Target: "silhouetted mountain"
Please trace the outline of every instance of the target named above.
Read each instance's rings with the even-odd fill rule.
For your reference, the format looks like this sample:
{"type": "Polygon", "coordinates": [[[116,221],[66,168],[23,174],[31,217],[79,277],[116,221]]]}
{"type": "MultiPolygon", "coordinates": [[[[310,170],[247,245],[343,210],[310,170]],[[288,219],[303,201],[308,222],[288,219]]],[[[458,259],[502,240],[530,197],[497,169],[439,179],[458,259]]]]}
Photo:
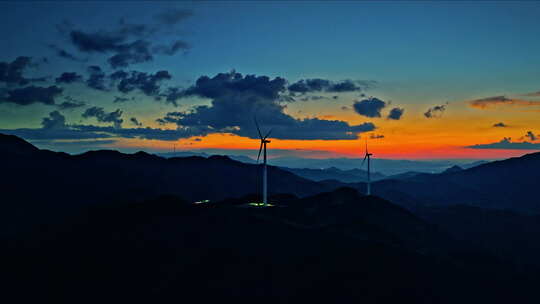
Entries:
{"type": "Polygon", "coordinates": [[[464,169],[457,165],[455,165],[443,171],[442,173],[447,173],[458,172],[463,170],[464,169]]]}
{"type": "MultiPolygon", "coordinates": [[[[378,172],[385,175],[392,175],[404,173],[410,171],[414,171],[426,173],[439,173],[456,164],[457,160],[446,160],[428,161],[406,160],[384,159],[375,157],[371,159],[371,168],[372,172],[378,172]]],[[[320,159],[312,158],[290,157],[277,157],[270,160],[270,164],[282,167],[295,168],[324,169],[334,167],[343,170],[348,170],[362,168],[362,162],[364,160],[360,157],[356,158],[324,158],[320,159]]]]}
{"type": "Polygon", "coordinates": [[[481,165],[489,163],[491,161],[482,160],[478,160],[480,161],[476,161],[469,163],[460,164],[459,166],[464,169],[467,169],[475,167],[481,165]]]}
{"type": "Polygon", "coordinates": [[[411,171],[409,171],[404,173],[387,176],[383,179],[389,180],[390,179],[398,179],[396,180],[404,179],[408,179],[416,176],[420,174],[424,174],[426,173],[411,171]]]}
{"type": "MultiPolygon", "coordinates": [[[[167,159],[147,153],[124,154],[117,151],[104,150],[87,152],[79,155],[72,155],[37,149],[24,141],[12,136],[0,135],[0,145],[5,148],[0,151],[0,165],[3,170],[0,181],[4,187],[1,211],[2,225],[13,224],[18,226],[56,216],[85,204],[124,201],[138,201],[166,194],[180,195],[188,201],[196,201],[206,199],[214,201],[258,192],[261,184],[261,166],[242,163],[224,156],[173,158],[167,159]]],[[[269,193],[288,193],[300,196],[308,195],[331,189],[312,181],[300,177],[276,167],[268,167],[269,193]]]]}
{"type": "MultiPolygon", "coordinates": [[[[208,158],[212,155],[204,152],[181,151],[177,151],[177,152],[156,153],[156,155],[166,158],[181,157],[187,157],[196,156],[208,158]]],[[[226,156],[234,160],[246,163],[253,164],[257,161],[247,156],[241,155],[235,155],[229,154],[227,155],[223,155],[221,156],[226,156]]],[[[221,155],[219,154],[211,154],[214,155],[221,155]]]]}
{"type": "Polygon", "coordinates": [[[340,189],[333,192],[300,199],[286,207],[264,208],[245,208],[228,205],[193,205],[171,196],[144,202],[101,206],[95,205],[72,219],[50,229],[29,234],[22,247],[6,243],[0,252],[3,279],[8,277],[4,295],[12,293],[21,301],[63,302],[130,301],[160,302],[195,301],[199,303],[222,302],[259,303],[353,303],[479,303],[485,301],[492,303],[534,303],[537,297],[534,292],[537,277],[516,270],[481,253],[463,253],[459,256],[445,256],[418,252],[419,244],[409,243],[413,235],[441,235],[434,228],[401,208],[373,197],[364,197],[350,189],[340,189]]]}
{"type": "MultiPolygon", "coordinates": [[[[336,180],[347,183],[362,182],[367,181],[367,172],[363,170],[359,169],[342,170],[334,167],[323,169],[295,168],[281,167],[281,169],[291,172],[299,176],[312,180],[316,181],[331,180],[336,180]]],[[[371,172],[371,180],[379,180],[384,178],[384,175],[376,172],[371,172]]]]}
{"type": "MultiPolygon", "coordinates": [[[[463,204],[488,208],[509,209],[522,212],[540,213],[540,197],[537,190],[538,182],[540,178],[540,153],[533,153],[518,157],[500,161],[496,161],[477,166],[469,169],[438,174],[419,174],[410,178],[399,180],[385,180],[374,183],[373,188],[373,193],[391,201],[405,206],[418,205],[446,205],[463,204]]],[[[365,184],[357,184],[354,187],[364,192],[365,184]]]]}

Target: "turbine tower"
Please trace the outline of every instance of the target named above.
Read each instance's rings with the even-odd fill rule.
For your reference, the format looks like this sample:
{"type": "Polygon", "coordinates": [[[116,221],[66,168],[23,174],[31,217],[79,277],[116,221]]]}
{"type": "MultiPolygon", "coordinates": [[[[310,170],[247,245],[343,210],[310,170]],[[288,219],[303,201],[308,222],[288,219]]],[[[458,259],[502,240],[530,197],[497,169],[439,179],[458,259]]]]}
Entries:
{"type": "Polygon", "coordinates": [[[370,170],[370,159],[373,154],[369,153],[368,150],[367,143],[367,139],[366,141],[365,156],[361,165],[361,168],[366,160],[367,158],[367,189],[366,193],[367,195],[371,195],[371,189],[370,170]]]}
{"type": "Polygon", "coordinates": [[[260,148],[258,153],[257,162],[258,163],[261,155],[261,151],[263,151],[263,204],[265,207],[268,206],[267,199],[267,144],[271,142],[271,141],[267,139],[270,134],[272,130],[270,130],[264,137],[261,132],[258,124],[256,118],[254,120],[256,125],[259,136],[261,141],[260,148]]]}

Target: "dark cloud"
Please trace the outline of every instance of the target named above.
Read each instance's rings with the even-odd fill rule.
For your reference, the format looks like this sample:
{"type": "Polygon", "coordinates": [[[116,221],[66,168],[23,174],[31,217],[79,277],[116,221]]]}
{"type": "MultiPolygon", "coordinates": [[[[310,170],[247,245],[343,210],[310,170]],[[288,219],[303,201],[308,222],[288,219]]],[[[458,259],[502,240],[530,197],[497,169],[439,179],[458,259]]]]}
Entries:
{"type": "Polygon", "coordinates": [[[105,122],[105,123],[109,122],[113,123],[115,128],[121,128],[121,123],[122,125],[123,121],[121,117],[123,113],[120,109],[115,110],[117,111],[109,112],[110,113],[105,112],[103,108],[99,107],[93,107],[86,109],[86,110],[82,115],[83,118],[87,118],[94,117],[100,122],[105,122]]]}
{"type": "Polygon", "coordinates": [[[58,108],[61,109],[65,110],[77,108],[82,107],[86,105],[85,103],[78,103],[67,101],[64,102],[59,104],[58,103],[58,108]]]}
{"type": "Polygon", "coordinates": [[[93,66],[89,66],[88,69],[89,77],[86,81],[87,86],[94,89],[104,91],[108,90],[107,85],[106,87],[105,81],[106,75],[100,67],[95,65],[93,66]]]}
{"type": "Polygon", "coordinates": [[[113,102],[116,103],[120,103],[125,102],[130,100],[134,98],[132,98],[130,99],[130,98],[115,96],[113,102]]]}
{"type": "Polygon", "coordinates": [[[386,102],[374,97],[373,97],[359,101],[357,101],[352,105],[355,112],[361,115],[368,117],[381,117],[381,113],[382,109],[386,107],[386,102]]]}
{"type": "Polygon", "coordinates": [[[181,40],[177,40],[170,45],[160,45],[153,48],[153,52],[158,53],[165,54],[170,56],[175,54],[180,51],[187,51],[190,47],[190,45],[186,42],[181,40]]]}
{"type": "Polygon", "coordinates": [[[502,149],[525,150],[540,150],[540,143],[522,142],[512,142],[510,137],[504,137],[501,141],[493,143],[485,144],[480,144],[469,146],[466,148],[479,149],[502,149]]]}
{"type": "Polygon", "coordinates": [[[117,33],[103,32],[87,33],[78,30],[70,31],[70,38],[72,43],[77,47],[79,51],[84,52],[93,53],[91,52],[103,53],[113,51],[117,51],[122,43],[126,38],[121,35],[117,33]]]}
{"type": "Polygon", "coordinates": [[[302,101],[308,101],[310,100],[314,101],[318,100],[329,99],[328,97],[318,95],[315,95],[311,96],[305,96],[300,98],[299,100],[302,101]]]}
{"type": "Polygon", "coordinates": [[[108,134],[91,132],[82,130],[74,129],[66,123],[65,117],[57,111],[50,112],[48,117],[42,119],[42,128],[28,129],[30,128],[12,129],[6,129],[0,130],[1,133],[9,134],[18,136],[28,140],[71,140],[90,139],[107,138],[111,136],[108,134]]]}
{"type": "Polygon", "coordinates": [[[75,99],[69,96],[66,96],[65,99],[66,101],[57,105],[59,109],[66,110],[70,110],[75,108],[82,107],[86,105],[84,102],[75,100],[75,99]]]}
{"type": "Polygon", "coordinates": [[[42,123],[42,128],[45,129],[66,129],[65,118],[60,112],[56,111],[52,111],[54,112],[49,113],[49,117],[47,117],[43,118],[42,123]]]}
{"type": "Polygon", "coordinates": [[[65,72],[55,79],[56,84],[57,83],[71,83],[79,81],[82,81],[83,77],[83,76],[78,74],[75,72],[65,72]]]}
{"type": "Polygon", "coordinates": [[[77,62],[85,62],[86,60],[79,58],[71,53],[62,48],[59,47],[53,44],[50,44],[49,47],[54,50],[57,56],[66,59],[71,60],[77,62]]]}
{"type": "Polygon", "coordinates": [[[150,61],[153,59],[150,47],[150,42],[140,39],[130,42],[124,42],[132,35],[139,35],[142,30],[134,31],[133,29],[129,30],[122,28],[114,32],[106,32],[104,31],[92,33],[87,33],[80,31],[72,31],[70,34],[71,41],[81,52],[94,53],[115,53],[108,60],[109,64],[114,68],[125,67],[131,64],[150,61]]]}
{"type": "Polygon", "coordinates": [[[150,48],[150,43],[147,41],[141,40],[137,40],[131,43],[122,45],[117,49],[117,53],[108,59],[108,63],[110,64],[112,68],[120,68],[130,66],[128,65],[133,64],[151,61],[153,58],[150,48]]]}
{"type": "Polygon", "coordinates": [[[391,109],[387,117],[389,119],[395,120],[399,120],[402,116],[404,112],[404,109],[402,108],[395,108],[391,109]]]}
{"type": "Polygon", "coordinates": [[[350,126],[347,122],[336,120],[324,120],[316,118],[297,119],[285,113],[285,106],[280,103],[280,93],[286,91],[286,80],[279,77],[272,79],[266,76],[244,75],[234,72],[220,73],[213,77],[203,76],[198,79],[195,85],[183,90],[175,90],[175,98],[182,98],[190,96],[198,96],[211,99],[211,106],[196,106],[191,111],[177,112],[172,112],[156,121],[163,123],[174,123],[181,127],[198,128],[205,133],[231,133],[241,136],[255,138],[259,136],[254,125],[253,119],[255,115],[266,130],[272,128],[272,137],[282,139],[358,139],[357,133],[374,130],[375,126],[371,123],[350,126]]]}
{"type": "Polygon", "coordinates": [[[527,131],[526,135],[523,137],[529,138],[530,141],[535,141],[539,138],[531,131],[527,131]]]}
{"type": "Polygon", "coordinates": [[[428,118],[436,118],[441,117],[444,112],[446,109],[447,102],[446,104],[434,106],[434,107],[428,109],[424,114],[425,117],[428,118]]]}
{"type": "Polygon", "coordinates": [[[76,47],[78,51],[85,53],[111,54],[107,61],[112,68],[124,68],[132,64],[147,62],[152,61],[154,54],[158,54],[173,55],[182,50],[187,50],[190,45],[186,42],[181,40],[177,40],[168,45],[162,45],[154,46],[148,39],[152,37],[159,31],[165,30],[170,31],[170,26],[176,24],[182,20],[192,15],[191,11],[183,10],[169,10],[155,17],[160,22],[153,26],[142,24],[131,24],[122,19],[115,28],[108,30],[101,30],[93,32],[87,32],[80,30],[69,30],[69,37],[72,44],[76,47]]]}
{"type": "Polygon", "coordinates": [[[33,81],[42,81],[46,78],[27,78],[23,76],[25,70],[30,67],[34,67],[36,64],[32,62],[31,57],[23,56],[18,56],[14,61],[10,62],[0,62],[0,82],[3,82],[9,85],[25,85],[33,81]]]}
{"type": "Polygon", "coordinates": [[[118,90],[123,93],[127,93],[132,91],[138,89],[146,95],[151,96],[158,96],[160,89],[160,81],[171,79],[172,77],[168,71],[163,70],[152,74],[142,72],[134,71],[130,73],[123,74],[124,76],[118,84],[117,87],[118,90]]]}
{"type": "Polygon", "coordinates": [[[136,119],[138,118],[132,117],[131,116],[130,121],[131,123],[136,126],[141,127],[142,127],[142,123],[141,123],[136,119]]]}
{"type": "Polygon", "coordinates": [[[339,82],[334,82],[324,79],[320,79],[317,78],[313,79],[303,79],[296,82],[288,86],[288,90],[293,93],[297,93],[304,94],[310,92],[351,92],[364,90],[369,88],[376,83],[373,81],[358,81],[346,80],[339,82]]]}
{"type": "Polygon", "coordinates": [[[49,105],[55,105],[55,98],[63,92],[62,88],[55,86],[43,87],[31,86],[20,88],[11,90],[7,90],[7,95],[3,99],[4,102],[8,102],[13,103],[20,105],[27,105],[35,103],[41,103],[49,105]]]}
{"type": "Polygon", "coordinates": [[[211,130],[197,127],[179,127],[176,129],[162,129],[145,127],[147,128],[121,128],[107,127],[88,125],[71,125],[72,128],[82,132],[105,134],[112,137],[133,138],[173,141],[183,138],[189,138],[195,136],[204,136],[210,133],[211,130]]]}
{"type": "Polygon", "coordinates": [[[481,109],[487,109],[496,108],[502,106],[516,106],[520,107],[535,106],[540,106],[540,101],[534,101],[518,99],[513,98],[509,98],[505,96],[495,96],[469,101],[469,105],[474,108],[481,109]]]}
{"type": "Polygon", "coordinates": [[[129,76],[128,72],[122,70],[118,70],[109,75],[109,77],[113,80],[120,80],[128,77],[129,76]]]}
{"type": "Polygon", "coordinates": [[[502,128],[507,127],[509,126],[502,122],[498,122],[500,123],[496,123],[492,126],[495,127],[504,127],[502,128]]]}

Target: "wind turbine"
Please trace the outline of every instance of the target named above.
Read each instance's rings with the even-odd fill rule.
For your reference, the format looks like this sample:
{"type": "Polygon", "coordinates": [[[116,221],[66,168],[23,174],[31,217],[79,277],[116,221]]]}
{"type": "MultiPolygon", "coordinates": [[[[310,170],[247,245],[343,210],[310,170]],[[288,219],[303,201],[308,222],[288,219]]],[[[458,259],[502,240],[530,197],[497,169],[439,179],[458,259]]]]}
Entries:
{"type": "Polygon", "coordinates": [[[366,141],[365,156],[362,162],[361,167],[362,167],[367,158],[367,195],[371,195],[371,190],[370,171],[370,159],[373,154],[369,153],[368,151],[367,142],[367,138],[366,141]]]}
{"type": "Polygon", "coordinates": [[[261,132],[258,124],[256,118],[254,119],[257,129],[258,133],[260,137],[261,142],[259,151],[258,153],[257,162],[258,164],[261,154],[261,153],[264,149],[263,156],[263,204],[264,206],[268,206],[267,199],[267,144],[271,142],[271,141],[267,139],[270,134],[272,130],[272,128],[264,137],[261,132]]]}

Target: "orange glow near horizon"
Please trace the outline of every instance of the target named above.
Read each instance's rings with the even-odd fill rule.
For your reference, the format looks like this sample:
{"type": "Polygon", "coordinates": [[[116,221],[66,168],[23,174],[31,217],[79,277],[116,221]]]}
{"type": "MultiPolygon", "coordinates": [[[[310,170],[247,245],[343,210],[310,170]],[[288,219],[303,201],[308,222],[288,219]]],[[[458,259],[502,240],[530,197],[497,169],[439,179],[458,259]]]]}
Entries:
{"type": "MultiPolygon", "coordinates": [[[[373,132],[359,134],[360,139],[352,140],[284,140],[271,138],[269,149],[269,156],[281,154],[279,150],[287,150],[287,154],[313,158],[344,157],[360,157],[364,154],[365,139],[368,139],[369,149],[378,158],[411,159],[492,159],[513,157],[535,152],[531,150],[474,149],[465,147],[480,144],[495,143],[509,136],[515,141],[525,141],[524,135],[529,129],[539,135],[540,127],[536,114],[532,112],[525,113],[511,109],[480,110],[469,107],[466,102],[450,104],[442,118],[428,119],[423,116],[424,107],[420,105],[411,105],[407,107],[403,118],[398,121],[389,120],[383,117],[370,119],[359,115],[350,110],[345,112],[334,105],[331,111],[324,104],[318,109],[315,103],[309,107],[313,112],[309,113],[305,111],[301,115],[330,119],[339,119],[354,125],[372,121],[377,127],[373,132]],[[492,125],[502,121],[509,126],[506,128],[496,128],[492,125]],[[371,135],[384,135],[384,138],[371,139],[371,135]]],[[[253,150],[248,154],[255,158],[259,145],[259,140],[242,137],[232,134],[211,134],[206,136],[170,141],[131,139],[121,139],[113,146],[117,148],[144,149],[167,152],[173,150],[173,146],[179,151],[211,149],[233,150],[253,150]]],[[[291,113],[297,110],[290,107],[291,113]]]]}

